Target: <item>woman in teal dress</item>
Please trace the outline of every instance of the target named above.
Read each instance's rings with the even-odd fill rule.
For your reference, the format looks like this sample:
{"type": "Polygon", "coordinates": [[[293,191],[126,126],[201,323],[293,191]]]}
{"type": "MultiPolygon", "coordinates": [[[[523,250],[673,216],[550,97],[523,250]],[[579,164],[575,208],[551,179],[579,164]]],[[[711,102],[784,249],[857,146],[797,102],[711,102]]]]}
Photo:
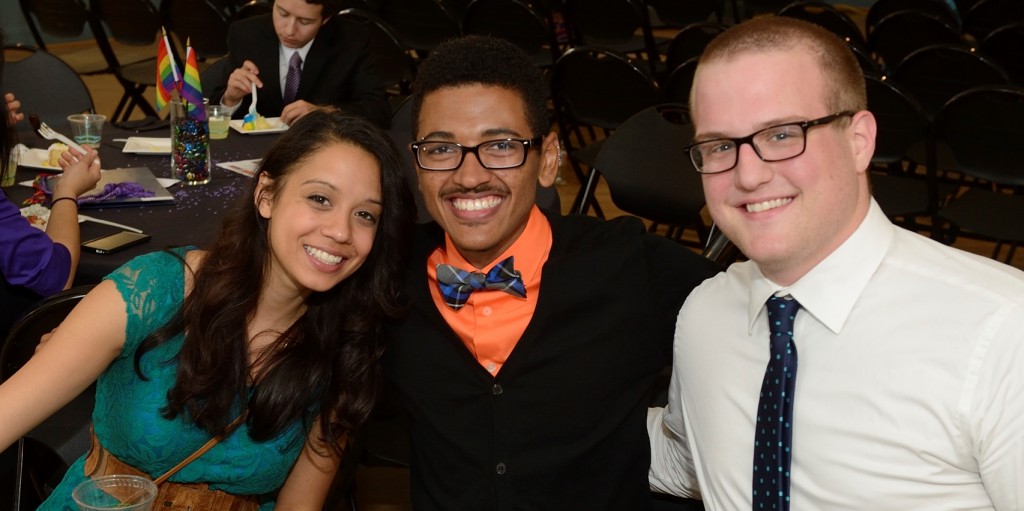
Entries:
{"type": "MultiPolygon", "coordinates": [[[[413,222],[412,197],[403,177],[403,162],[386,136],[368,123],[333,110],[319,110],[298,120],[270,149],[244,197],[228,212],[217,240],[206,250],[187,247],[139,256],[108,276],[88,294],[24,367],[0,387],[0,451],[96,381],[95,434],[100,444],[118,459],[154,477],[165,473],[244,413],[245,421],[218,444],[174,475],[171,482],[210,484],[210,488],[260,499],[261,509],[321,510],[349,435],[366,420],[379,387],[379,361],[383,351],[380,323],[400,311],[395,299],[413,222]]],[[[75,509],[70,491],[85,478],[84,457],[76,462],[41,509],[75,509]]]]}

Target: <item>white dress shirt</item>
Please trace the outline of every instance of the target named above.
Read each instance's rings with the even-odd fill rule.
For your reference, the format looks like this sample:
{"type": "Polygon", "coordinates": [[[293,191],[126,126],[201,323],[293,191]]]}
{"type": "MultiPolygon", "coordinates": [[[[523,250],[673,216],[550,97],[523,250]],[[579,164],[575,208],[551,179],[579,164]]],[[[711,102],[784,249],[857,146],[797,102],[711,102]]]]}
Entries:
{"type": "Polygon", "coordinates": [[[695,495],[697,481],[707,510],[751,510],[752,463],[755,414],[770,347],[763,303],[773,294],[790,294],[803,305],[795,320],[794,336],[798,354],[793,426],[791,502],[793,510],[1024,510],[1024,272],[941,244],[891,224],[873,200],[865,220],[846,242],[793,285],[785,289],[765,278],[753,262],[738,263],[694,290],[681,310],[677,325],[673,371],[668,408],[651,410],[648,421],[652,444],[651,487],[656,490],[686,496],[695,495]]]}
{"type": "MultiPolygon", "coordinates": [[[[294,53],[298,52],[302,60],[301,66],[305,65],[307,56],[315,38],[299,49],[288,48],[279,43],[279,80],[280,90],[283,97],[291,56],[294,53]]],[[[241,101],[233,106],[224,105],[222,97],[221,104],[225,109],[225,115],[230,116],[239,108],[242,103],[241,101]]]]}

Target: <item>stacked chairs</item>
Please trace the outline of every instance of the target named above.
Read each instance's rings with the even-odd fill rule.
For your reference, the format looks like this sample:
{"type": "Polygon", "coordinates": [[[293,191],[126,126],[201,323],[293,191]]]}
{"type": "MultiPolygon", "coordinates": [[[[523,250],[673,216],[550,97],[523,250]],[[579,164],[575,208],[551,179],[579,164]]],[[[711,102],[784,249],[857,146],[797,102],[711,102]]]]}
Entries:
{"type": "Polygon", "coordinates": [[[571,30],[574,46],[599,46],[646,61],[652,76],[658,76],[660,57],[659,44],[667,44],[668,40],[655,38],[646,6],[635,0],[566,0],[564,14],[571,30]]]}
{"type": "Polygon", "coordinates": [[[948,241],[953,241],[960,230],[997,241],[992,257],[998,259],[1004,243],[1010,246],[1003,261],[1010,263],[1016,248],[1024,239],[1024,224],[1020,220],[1024,215],[1024,198],[1020,195],[1024,187],[1024,144],[1019,143],[1024,139],[1024,89],[1012,86],[989,86],[971,89],[956,96],[943,107],[935,121],[937,140],[949,148],[955,160],[955,171],[974,178],[987,187],[975,186],[968,189],[939,211],[939,215],[953,224],[953,233],[948,241]]]}
{"type": "Polygon", "coordinates": [[[901,62],[890,76],[908,90],[922,106],[930,118],[934,117],[946,102],[955,95],[970,88],[984,85],[1009,83],[1009,79],[1005,71],[1000,66],[984,56],[962,45],[940,44],[925,47],[912,52],[901,62]]]}
{"type": "Polygon", "coordinates": [[[670,72],[683,63],[695,57],[699,57],[710,41],[726,30],[727,26],[717,22],[706,21],[689,24],[678,31],[673,37],[666,51],[666,67],[670,72]]]}
{"type": "Polygon", "coordinates": [[[627,119],[608,138],[597,155],[591,176],[600,173],[607,182],[613,203],[621,210],[651,221],[650,230],[654,233],[660,224],[667,227],[666,236],[681,241],[685,228],[691,228],[696,232],[699,246],[703,246],[708,240],[708,231],[701,214],[705,203],[700,176],[695,170],[682,142],[693,139],[694,133],[686,107],[680,104],[660,104],[642,110],[627,119]]]}
{"type": "Polygon", "coordinates": [[[1017,85],[1024,86],[1024,21],[1005,25],[994,30],[981,43],[979,51],[989,56],[1004,68],[1012,81],[1017,85]]]}
{"type": "Polygon", "coordinates": [[[395,32],[404,46],[411,49],[420,60],[433,49],[445,40],[462,35],[458,15],[441,0],[384,0],[379,7],[379,15],[395,32]]]}
{"type": "Polygon", "coordinates": [[[932,216],[952,191],[953,187],[943,183],[940,193],[930,123],[923,109],[914,99],[890,80],[867,75],[866,80],[869,109],[876,118],[877,129],[875,150],[872,159],[872,194],[888,217],[894,220],[902,219],[905,227],[915,230],[925,227],[915,220],[918,215],[932,216]]]}
{"type": "MultiPolygon", "coordinates": [[[[20,7],[30,31],[38,47],[46,51],[45,35],[61,38],[76,38],[82,35],[92,16],[86,0],[19,0],[20,7]]],[[[80,67],[75,69],[78,74],[86,75],[110,73],[111,69],[102,56],[97,53],[95,59],[78,59],[86,62],[80,67]],[[88,61],[101,62],[98,65],[88,61]]]]}
{"type": "Polygon", "coordinates": [[[670,27],[682,28],[692,23],[703,22],[714,20],[721,23],[724,19],[724,2],[720,0],[649,0],[647,2],[654,11],[661,23],[670,27]]]}
{"type": "Polygon", "coordinates": [[[800,0],[784,7],[778,11],[777,15],[801,19],[821,26],[845,40],[848,44],[859,48],[866,49],[867,45],[864,35],[859,28],[848,16],[829,4],[818,1],[810,1],[800,0]]]}
{"type": "Polygon", "coordinates": [[[961,21],[959,15],[943,0],[877,0],[869,7],[865,21],[866,34],[870,34],[873,30],[884,17],[895,12],[909,10],[926,13],[938,18],[945,23],[958,31],[961,29],[961,21]]]}
{"type": "Polygon", "coordinates": [[[546,69],[551,67],[561,54],[561,49],[557,41],[550,12],[539,10],[526,0],[473,0],[468,4],[462,19],[461,26],[463,34],[487,35],[508,40],[519,46],[530,56],[536,66],[546,69]]]}
{"type": "MultiPolygon", "coordinates": [[[[586,213],[593,202],[593,191],[599,175],[593,175],[591,180],[581,167],[592,169],[598,150],[605,137],[632,115],[659,102],[659,89],[652,76],[623,55],[606,49],[583,46],[568,50],[556,63],[552,71],[552,95],[562,145],[569,152],[569,163],[582,186],[572,206],[572,212],[586,213]]],[[[596,214],[602,215],[600,208],[594,203],[596,214]]]]}
{"type": "Polygon", "coordinates": [[[980,0],[971,5],[963,16],[964,32],[968,33],[977,41],[983,41],[997,28],[1009,23],[1024,22],[1024,3],[1019,0],[980,0]]]}
{"type": "Polygon", "coordinates": [[[220,58],[228,53],[227,32],[231,22],[229,11],[226,7],[212,0],[163,0],[160,5],[160,15],[163,25],[174,35],[179,47],[183,49],[186,42],[190,43],[199,61],[220,58]]]}
{"type": "Polygon", "coordinates": [[[884,72],[889,73],[905,58],[915,50],[934,44],[965,44],[958,29],[932,14],[915,10],[902,10],[886,15],[867,33],[867,44],[871,51],[882,64],[884,72]]]}
{"type": "Polygon", "coordinates": [[[367,26],[371,39],[371,46],[375,59],[375,69],[382,87],[393,97],[406,96],[411,93],[411,86],[416,74],[416,65],[409,49],[402,44],[397,35],[384,21],[369,12],[354,7],[340,11],[339,16],[345,20],[367,26]]]}

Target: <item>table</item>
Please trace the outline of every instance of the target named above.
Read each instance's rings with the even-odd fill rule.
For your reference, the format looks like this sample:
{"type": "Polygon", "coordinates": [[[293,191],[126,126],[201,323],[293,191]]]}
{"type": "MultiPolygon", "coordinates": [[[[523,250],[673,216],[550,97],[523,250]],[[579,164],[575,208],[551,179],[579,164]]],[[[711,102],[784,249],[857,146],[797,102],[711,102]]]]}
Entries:
{"type": "MultiPolygon", "coordinates": [[[[142,230],[153,237],[149,242],[112,254],[82,253],[75,280],[75,285],[96,283],[118,267],[136,256],[173,246],[192,245],[202,247],[214,238],[224,213],[235,200],[242,195],[250,178],[215,166],[219,162],[261,158],[279,136],[275,134],[245,135],[232,131],[226,139],[211,141],[212,170],[210,184],[195,186],[175,185],[169,189],[175,197],[176,203],[172,205],[153,205],[83,210],[82,214],[131,226],[142,230]]],[[[125,167],[144,166],[150,168],[157,177],[171,177],[170,159],[169,155],[142,155],[121,153],[124,143],[112,140],[131,136],[154,137],[169,137],[169,128],[138,133],[108,125],[104,127],[103,142],[99,150],[103,168],[108,169],[125,167]]],[[[118,232],[122,229],[87,221],[80,224],[82,241],[118,232]]],[[[53,142],[38,137],[26,123],[21,123],[18,137],[20,142],[31,148],[46,148],[53,142]]],[[[4,190],[13,202],[17,204],[34,193],[32,188],[15,185],[4,190]]],[[[19,167],[16,175],[18,183],[31,180],[42,171],[34,168],[19,167]]]]}

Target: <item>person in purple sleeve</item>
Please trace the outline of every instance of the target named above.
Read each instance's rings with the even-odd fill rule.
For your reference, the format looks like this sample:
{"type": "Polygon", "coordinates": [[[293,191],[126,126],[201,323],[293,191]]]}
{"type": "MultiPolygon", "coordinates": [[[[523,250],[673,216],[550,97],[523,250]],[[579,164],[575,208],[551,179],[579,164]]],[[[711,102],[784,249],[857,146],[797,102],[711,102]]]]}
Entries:
{"type": "MultiPolygon", "coordinates": [[[[96,151],[87,147],[84,152],[64,153],[60,163],[65,173],[54,191],[45,232],[33,227],[21,214],[18,206],[10,202],[0,189],[0,296],[5,306],[0,309],[0,336],[4,336],[26,307],[38,299],[58,292],[69,287],[73,281],[80,253],[80,235],[77,217],[77,196],[95,187],[100,177],[100,162],[96,151]]],[[[4,99],[0,120],[0,176],[15,172],[15,165],[9,165],[11,153],[15,146],[13,125],[24,117],[19,111],[20,103],[12,94],[6,93],[4,99]]],[[[0,77],[3,71],[3,59],[0,53],[0,77]]],[[[0,33],[0,46],[4,35],[0,33]]]]}

